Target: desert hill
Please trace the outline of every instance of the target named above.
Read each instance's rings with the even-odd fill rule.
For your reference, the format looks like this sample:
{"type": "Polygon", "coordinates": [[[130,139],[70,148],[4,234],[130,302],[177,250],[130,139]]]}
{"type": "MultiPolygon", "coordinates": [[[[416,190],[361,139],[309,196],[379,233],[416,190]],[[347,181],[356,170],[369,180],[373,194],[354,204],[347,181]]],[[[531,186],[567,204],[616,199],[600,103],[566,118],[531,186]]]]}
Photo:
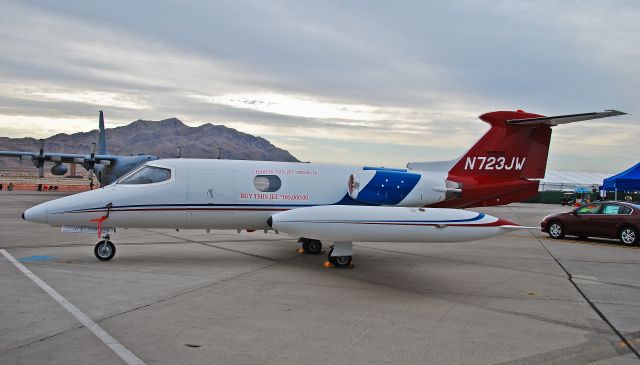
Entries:
{"type": "MultiPolygon", "coordinates": [[[[287,161],[294,162],[299,161],[287,151],[274,146],[267,140],[220,125],[205,124],[197,127],[189,127],[176,118],[172,118],[159,121],[138,120],[125,126],[106,129],[108,153],[124,155],[144,153],[164,157],[176,157],[176,147],[182,146],[182,157],[191,158],[218,158],[219,154],[225,159],[287,161]]],[[[96,142],[98,137],[98,129],[92,131],[69,134],[61,133],[45,139],[45,152],[90,153],[91,142],[96,142]]],[[[38,151],[38,140],[33,138],[16,138],[0,137],[0,150],[38,151]]],[[[23,167],[33,166],[30,161],[21,161],[16,158],[0,158],[0,168],[23,167]]]]}

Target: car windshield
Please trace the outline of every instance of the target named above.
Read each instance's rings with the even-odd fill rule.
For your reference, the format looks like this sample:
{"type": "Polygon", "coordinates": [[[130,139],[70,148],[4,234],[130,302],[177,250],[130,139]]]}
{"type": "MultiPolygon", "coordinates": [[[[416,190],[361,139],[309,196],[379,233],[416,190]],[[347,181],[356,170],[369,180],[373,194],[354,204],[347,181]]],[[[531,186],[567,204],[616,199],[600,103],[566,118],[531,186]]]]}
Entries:
{"type": "Polygon", "coordinates": [[[127,177],[117,183],[120,184],[124,184],[135,185],[156,183],[169,180],[171,177],[171,170],[164,168],[157,167],[153,166],[145,166],[127,177]]]}

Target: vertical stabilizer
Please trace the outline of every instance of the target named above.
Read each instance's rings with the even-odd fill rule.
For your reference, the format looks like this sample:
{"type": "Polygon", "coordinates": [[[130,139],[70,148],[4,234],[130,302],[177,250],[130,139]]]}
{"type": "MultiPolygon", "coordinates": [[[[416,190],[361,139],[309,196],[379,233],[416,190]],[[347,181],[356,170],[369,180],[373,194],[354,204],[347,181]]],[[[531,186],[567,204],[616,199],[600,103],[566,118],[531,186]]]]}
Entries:
{"type": "Polygon", "coordinates": [[[520,111],[501,111],[482,114],[479,118],[491,125],[490,130],[455,164],[448,174],[456,176],[489,179],[517,179],[521,178],[534,179],[544,178],[551,134],[551,126],[540,122],[528,124],[510,124],[510,120],[534,120],[546,117],[536,114],[520,111]]]}
{"type": "Polygon", "coordinates": [[[97,151],[96,151],[98,155],[106,155],[107,153],[106,140],[106,136],[104,122],[103,111],[99,110],[99,133],[97,147],[97,151]]]}

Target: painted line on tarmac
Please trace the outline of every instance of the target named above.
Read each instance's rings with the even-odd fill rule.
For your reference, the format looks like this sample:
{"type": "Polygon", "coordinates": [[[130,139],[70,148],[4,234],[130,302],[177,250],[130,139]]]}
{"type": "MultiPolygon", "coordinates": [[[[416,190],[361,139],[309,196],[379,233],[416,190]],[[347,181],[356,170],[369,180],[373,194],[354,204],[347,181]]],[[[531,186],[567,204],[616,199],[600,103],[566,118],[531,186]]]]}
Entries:
{"type": "Polygon", "coordinates": [[[86,315],[51,287],[18,261],[4,249],[0,249],[0,253],[17,268],[57,302],[66,310],[71,314],[85,327],[89,330],[114,352],[125,362],[130,365],[144,365],[145,363],[117,341],[86,315]]]}

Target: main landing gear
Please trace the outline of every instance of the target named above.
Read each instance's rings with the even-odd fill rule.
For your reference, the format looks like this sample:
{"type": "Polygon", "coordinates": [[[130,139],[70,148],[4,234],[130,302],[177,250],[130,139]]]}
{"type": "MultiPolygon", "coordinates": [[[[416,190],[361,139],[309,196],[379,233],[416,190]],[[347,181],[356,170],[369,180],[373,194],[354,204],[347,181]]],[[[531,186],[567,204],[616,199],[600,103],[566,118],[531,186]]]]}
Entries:
{"type": "Polygon", "coordinates": [[[111,259],[115,256],[116,251],[116,247],[110,240],[110,235],[106,234],[103,239],[96,244],[94,248],[94,253],[97,258],[102,261],[107,261],[111,259]]]}
{"type": "Polygon", "coordinates": [[[297,245],[298,252],[301,253],[316,255],[321,253],[322,249],[322,245],[321,241],[313,239],[303,238],[299,238],[297,245]]]}
{"type": "MultiPolygon", "coordinates": [[[[334,242],[328,253],[327,260],[324,264],[325,267],[345,268],[352,267],[352,259],[353,255],[352,242],[340,241],[342,242],[334,242]]],[[[322,244],[320,240],[305,238],[303,237],[298,240],[297,245],[297,251],[302,254],[309,254],[316,255],[322,253],[322,244]]]]}
{"type": "Polygon", "coordinates": [[[333,244],[328,254],[328,261],[323,265],[326,267],[349,268],[354,266],[352,264],[353,251],[353,247],[352,242],[338,241],[333,244]]]}

